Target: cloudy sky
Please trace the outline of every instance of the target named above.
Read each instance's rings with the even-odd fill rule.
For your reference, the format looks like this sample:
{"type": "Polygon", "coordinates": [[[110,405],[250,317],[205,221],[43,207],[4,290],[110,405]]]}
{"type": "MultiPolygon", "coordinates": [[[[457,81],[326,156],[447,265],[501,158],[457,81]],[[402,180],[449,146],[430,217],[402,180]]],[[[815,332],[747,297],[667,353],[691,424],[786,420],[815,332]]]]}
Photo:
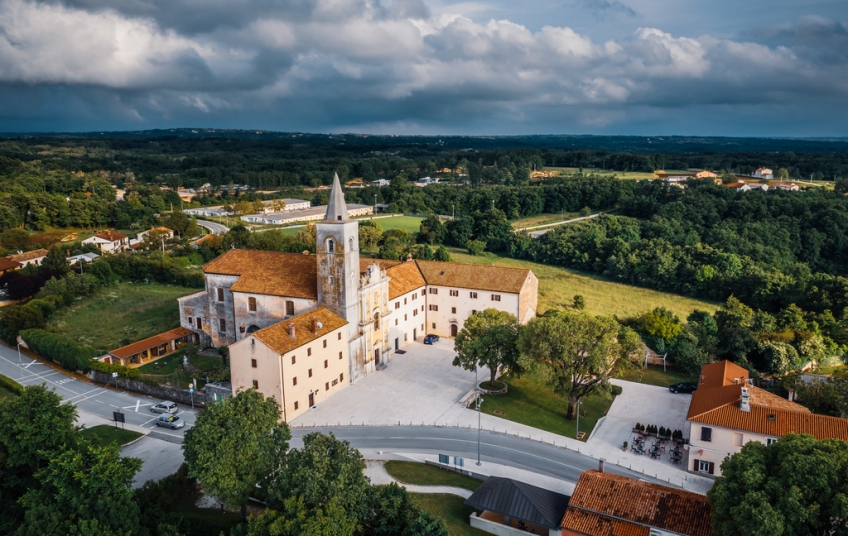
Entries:
{"type": "Polygon", "coordinates": [[[607,134],[773,136],[848,136],[848,7],[845,0],[505,0],[455,2],[433,0],[0,0],[0,131],[77,131],[196,127],[262,129],[284,131],[455,134],[601,133],[607,134]]]}

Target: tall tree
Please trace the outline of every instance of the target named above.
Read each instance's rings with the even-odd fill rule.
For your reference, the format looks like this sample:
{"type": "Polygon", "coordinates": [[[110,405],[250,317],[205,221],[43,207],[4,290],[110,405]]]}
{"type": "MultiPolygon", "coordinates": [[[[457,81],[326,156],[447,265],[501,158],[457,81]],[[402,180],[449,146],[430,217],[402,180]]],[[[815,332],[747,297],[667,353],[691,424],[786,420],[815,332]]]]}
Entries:
{"type": "Polygon", "coordinates": [[[606,316],[592,316],[586,313],[554,310],[532,320],[521,329],[518,344],[524,362],[539,369],[555,393],[566,396],[568,400],[567,417],[573,420],[576,405],[580,399],[608,388],[608,381],[618,365],[629,364],[630,356],[637,351],[639,344],[638,336],[634,331],[619,324],[614,318],[606,316]]]}
{"type": "Polygon", "coordinates": [[[455,349],[457,354],[453,361],[453,366],[459,366],[467,370],[474,370],[478,367],[485,367],[490,369],[490,382],[494,382],[499,368],[506,368],[517,374],[522,373],[522,368],[519,364],[518,339],[518,322],[515,316],[507,312],[489,308],[470,315],[455,338],[455,349]]]}
{"type": "Polygon", "coordinates": [[[230,506],[242,506],[242,516],[246,518],[246,503],[252,491],[281,467],[291,436],[287,425],[280,422],[280,411],[278,403],[273,397],[266,398],[256,390],[250,389],[210,406],[198,416],[195,426],[186,432],[182,447],[189,470],[189,475],[198,479],[209,493],[221,499],[230,506]]]}
{"type": "Polygon", "coordinates": [[[824,536],[848,534],[848,466],[848,443],[838,440],[817,441],[811,436],[790,434],[769,446],[757,441],[749,441],[737,454],[725,459],[721,466],[722,476],[717,479],[707,496],[713,511],[713,530],[720,536],[824,536]]]}

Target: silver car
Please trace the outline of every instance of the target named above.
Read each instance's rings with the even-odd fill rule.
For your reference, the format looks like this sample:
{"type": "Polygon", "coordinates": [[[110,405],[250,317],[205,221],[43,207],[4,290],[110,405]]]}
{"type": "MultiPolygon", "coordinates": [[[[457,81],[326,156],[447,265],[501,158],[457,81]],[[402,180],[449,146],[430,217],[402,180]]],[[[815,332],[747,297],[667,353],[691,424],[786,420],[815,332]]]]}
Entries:
{"type": "Polygon", "coordinates": [[[176,429],[181,428],[185,426],[185,422],[179,417],[174,415],[166,414],[158,417],[156,421],[157,426],[161,426],[168,427],[172,429],[176,429]]]}
{"type": "Polygon", "coordinates": [[[177,413],[178,407],[176,403],[171,401],[164,401],[154,405],[150,407],[151,412],[158,413],[168,413],[170,414],[177,413]]]}

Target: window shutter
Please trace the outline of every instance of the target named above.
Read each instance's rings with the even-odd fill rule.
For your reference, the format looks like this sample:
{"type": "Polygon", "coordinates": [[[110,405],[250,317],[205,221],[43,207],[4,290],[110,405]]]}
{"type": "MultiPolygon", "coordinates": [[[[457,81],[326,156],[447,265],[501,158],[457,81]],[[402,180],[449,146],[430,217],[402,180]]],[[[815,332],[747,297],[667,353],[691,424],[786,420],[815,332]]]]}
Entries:
{"type": "Polygon", "coordinates": [[[715,474],[714,473],[714,464],[713,462],[709,462],[708,469],[708,473],[711,475],[715,474]]]}
{"type": "Polygon", "coordinates": [[[699,472],[699,461],[698,459],[694,459],[693,462],[693,471],[695,472],[699,472]]]}

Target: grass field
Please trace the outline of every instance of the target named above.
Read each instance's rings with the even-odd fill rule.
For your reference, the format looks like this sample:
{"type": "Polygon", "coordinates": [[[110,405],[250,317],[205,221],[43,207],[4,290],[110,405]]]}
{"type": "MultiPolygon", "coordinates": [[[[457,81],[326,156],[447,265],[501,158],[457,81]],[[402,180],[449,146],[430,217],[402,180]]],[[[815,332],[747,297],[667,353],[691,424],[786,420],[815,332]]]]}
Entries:
{"type": "MultiPolygon", "coordinates": [[[[182,365],[182,355],[175,354],[144,365],[138,368],[139,372],[149,379],[161,384],[169,383],[173,386],[184,387],[196,380],[198,389],[205,385],[205,375],[201,372],[183,372],[182,365]]],[[[190,358],[190,363],[203,371],[207,371],[223,364],[222,359],[217,356],[195,355],[190,358]]]]}
{"type": "Polygon", "coordinates": [[[414,494],[410,496],[414,504],[441,519],[445,524],[451,536],[482,536],[486,533],[470,526],[469,517],[474,509],[464,504],[465,499],[454,495],[442,494],[414,494]]]}
{"type": "Polygon", "coordinates": [[[476,491],[483,482],[471,477],[422,463],[391,460],[386,462],[385,467],[388,473],[399,481],[406,484],[438,486],[449,486],[462,488],[471,491],[476,491]]]}
{"type": "MultiPolygon", "coordinates": [[[[656,175],[652,172],[617,171],[613,170],[603,170],[599,168],[584,167],[583,170],[584,175],[594,174],[598,176],[611,176],[615,175],[619,178],[636,180],[647,179],[657,179],[656,175]]],[[[580,168],[562,167],[546,167],[545,170],[556,170],[566,174],[574,174],[580,172],[580,168]]]]}
{"type": "Polygon", "coordinates": [[[540,314],[550,308],[561,307],[572,304],[574,295],[583,295],[586,301],[586,311],[592,314],[616,315],[620,317],[628,317],[637,315],[660,306],[667,308],[683,320],[696,308],[712,313],[718,308],[717,304],[700,300],[610,281],[593,274],[587,274],[569,269],[502,257],[490,253],[480,256],[469,255],[465,250],[457,248],[448,248],[453,261],[463,263],[483,264],[531,269],[539,279],[539,297],[538,310],[540,314]]]}
{"type": "Polygon", "coordinates": [[[66,336],[105,352],[177,327],[179,323],[179,313],[176,298],[192,293],[199,290],[171,285],[123,283],[101,289],[94,295],[56,313],[49,319],[48,326],[49,330],[66,336]]]}
{"type": "Polygon", "coordinates": [[[575,212],[569,212],[565,213],[548,213],[514,220],[511,224],[513,228],[522,228],[548,224],[579,217],[579,213],[575,212]]]}
{"type": "Polygon", "coordinates": [[[670,365],[664,373],[663,366],[649,365],[647,369],[641,368],[637,370],[629,371],[622,375],[620,379],[631,381],[662,387],[667,387],[675,383],[688,382],[697,383],[698,379],[697,375],[691,376],[675,370],[670,365]]]}
{"type": "MultiPolygon", "coordinates": [[[[381,226],[384,232],[391,229],[404,229],[411,234],[418,233],[420,229],[420,225],[424,218],[413,216],[395,216],[397,217],[383,218],[376,218],[373,220],[381,226]]],[[[367,220],[370,218],[358,218],[359,221],[367,220]]]]}
{"type": "MultiPolygon", "coordinates": [[[[576,421],[567,420],[567,398],[556,394],[538,378],[530,373],[519,378],[504,378],[510,387],[506,395],[486,396],[481,406],[482,412],[501,418],[575,439],[577,430],[576,421]]],[[[583,440],[587,440],[598,419],[605,415],[612,403],[612,398],[606,398],[600,395],[592,395],[581,401],[580,431],[585,432],[583,440]]]]}
{"type": "Polygon", "coordinates": [[[105,446],[115,442],[120,446],[124,445],[140,437],[143,434],[130,430],[123,429],[110,425],[100,425],[82,430],[81,434],[95,446],[105,446]]]}

